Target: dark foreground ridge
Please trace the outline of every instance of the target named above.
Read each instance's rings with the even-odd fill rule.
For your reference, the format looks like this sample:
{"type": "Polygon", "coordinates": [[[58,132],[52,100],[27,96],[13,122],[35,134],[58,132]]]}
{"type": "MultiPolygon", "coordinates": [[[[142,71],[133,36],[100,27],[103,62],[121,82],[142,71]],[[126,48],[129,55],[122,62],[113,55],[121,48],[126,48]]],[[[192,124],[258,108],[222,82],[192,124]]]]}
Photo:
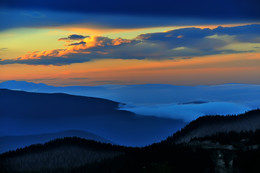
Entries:
{"type": "Polygon", "coordinates": [[[10,150],[16,150],[17,148],[21,148],[32,145],[33,144],[43,144],[49,141],[59,138],[70,137],[75,137],[73,136],[79,137],[85,139],[92,140],[105,143],[110,143],[114,144],[114,142],[101,137],[96,135],[92,133],[87,132],[78,130],[66,130],[68,131],[64,131],[55,133],[47,133],[31,135],[19,136],[0,136],[0,154],[6,152],[10,150]]]}
{"type": "Polygon", "coordinates": [[[169,137],[168,138],[165,142],[170,143],[178,143],[189,142],[192,138],[196,138],[213,135],[217,133],[234,131],[239,133],[243,131],[254,131],[258,129],[260,129],[260,109],[256,109],[239,115],[218,115],[202,116],[191,122],[183,128],[175,133],[175,134],[169,137]]]}
{"type": "MultiPolygon", "coordinates": [[[[202,137],[193,137],[189,141],[181,143],[175,143],[172,136],[165,141],[141,148],[135,148],[112,145],[78,138],[71,138],[57,139],[42,145],[35,145],[0,155],[0,172],[12,173],[13,172],[36,172],[40,173],[51,172],[69,172],[73,173],[94,172],[138,172],[188,172],[229,173],[233,172],[238,173],[243,173],[260,172],[260,128],[253,130],[244,130],[237,132],[230,130],[231,131],[220,132],[202,137]]],[[[222,121],[224,125],[227,121],[229,124],[236,123],[241,118],[245,119],[260,116],[260,110],[253,110],[237,117],[233,116],[227,118],[220,116],[208,116],[200,118],[189,125],[186,128],[189,133],[205,123],[218,124],[222,121]]],[[[180,138],[182,134],[186,135],[185,130],[178,133],[180,138]]]]}
{"type": "Polygon", "coordinates": [[[61,138],[48,142],[44,144],[37,144],[26,147],[22,149],[18,149],[15,151],[11,151],[4,153],[0,156],[0,170],[7,172],[16,172],[14,171],[23,172],[52,172],[50,171],[59,172],[66,172],[73,169],[87,164],[87,165],[102,161],[106,159],[111,159],[120,155],[124,154],[124,147],[115,145],[88,140],[76,137],[67,137],[65,138],[61,138]]]}

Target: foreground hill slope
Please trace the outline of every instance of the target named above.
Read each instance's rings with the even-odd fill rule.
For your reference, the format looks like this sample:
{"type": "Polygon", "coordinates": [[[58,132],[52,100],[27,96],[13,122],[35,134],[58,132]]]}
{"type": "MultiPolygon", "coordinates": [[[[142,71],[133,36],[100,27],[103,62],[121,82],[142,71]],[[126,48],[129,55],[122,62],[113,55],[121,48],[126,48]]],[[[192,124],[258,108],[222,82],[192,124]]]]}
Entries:
{"type": "Polygon", "coordinates": [[[166,144],[165,142],[159,143],[143,148],[132,148],[99,143],[79,138],[67,138],[54,140],[43,145],[35,145],[22,149],[0,155],[0,171],[7,173],[20,173],[24,172],[29,173],[43,173],[47,172],[64,173],[77,173],[94,172],[119,173],[123,172],[130,173],[134,172],[138,173],[149,172],[163,172],[167,173],[174,172],[180,173],[185,172],[223,173],[258,173],[260,169],[259,163],[260,159],[260,130],[257,131],[241,132],[218,133],[218,134],[202,138],[197,138],[187,143],[177,144],[166,144]]]}
{"type": "Polygon", "coordinates": [[[215,116],[204,116],[197,119],[191,122],[182,129],[166,140],[166,142],[173,143],[178,143],[189,142],[192,138],[196,138],[208,136],[213,135],[217,133],[224,132],[228,132],[232,131],[236,132],[249,131],[254,131],[258,129],[260,129],[260,109],[256,109],[258,110],[253,110],[240,115],[222,116],[217,115],[215,116]]]}
{"type": "Polygon", "coordinates": [[[0,89],[0,136],[21,136],[34,134],[49,133],[74,129],[80,130],[92,133],[107,139],[121,145],[141,146],[150,144],[154,142],[158,142],[171,134],[185,125],[184,121],[148,116],[137,115],[128,111],[118,110],[120,103],[104,99],[80,96],[76,96],[65,94],[56,94],[32,93],[20,91],[15,91],[4,89],[0,89]]]}
{"type": "Polygon", "coordinates": [[[0,156],[0,171],[9,172],[65,172],[69,171],[73,168],[76,168],[84,165],[98,162],[116,157],[124,153],[124,147],[114,146],[110,144],[101,143],[75,137],[70,138],[58,139],[43,144],[32,145],[23,149],[18,149],[15,151],[5,153],[0,156]]]}
{"type": "Polygon", "coordinates": [[[16,150],[17,148],[21,148],[34,144],[38,144],[42,143],[42,144],[51,140],[53,140],[57,138],[72,137],[76,136],[82,138],[90,140],[92,140],[105,143],[113,143],[113,142],[91,133],[78,130],[66,130],[68,131],[64,131],[55,133],[48,133],[32,135],[18,136],[1,136],[0,139],[0,153],[6,152],[10,150],[16,150]]]}

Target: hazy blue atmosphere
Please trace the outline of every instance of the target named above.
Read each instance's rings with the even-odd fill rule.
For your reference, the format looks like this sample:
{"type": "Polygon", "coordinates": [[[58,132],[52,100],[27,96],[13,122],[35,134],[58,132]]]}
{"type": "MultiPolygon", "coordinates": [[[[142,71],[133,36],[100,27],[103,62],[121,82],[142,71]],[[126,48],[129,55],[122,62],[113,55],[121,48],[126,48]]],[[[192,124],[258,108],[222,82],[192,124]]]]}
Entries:
{"type": "Polygon", "coordinates": [[[253,109],[260,108],[260,85],[246,84],[229,84],[204,86],[179,86],[159,84],[133,85],[113,85],[91,86],[54,87],[43,84],[38,84],[21,81],[7,81],[0,83],[1,88],[33,92],[54,93],[60,92],[69,94],[94,97],[109,99],[115,101],[122,103],[120,107],[121,110],[127,110],[140,115],[146,115],[171,118],[174,119],[181,119],[187,122],[194,120],[200,116],[207,115],[215,115],[240,114],[253,109]]]}

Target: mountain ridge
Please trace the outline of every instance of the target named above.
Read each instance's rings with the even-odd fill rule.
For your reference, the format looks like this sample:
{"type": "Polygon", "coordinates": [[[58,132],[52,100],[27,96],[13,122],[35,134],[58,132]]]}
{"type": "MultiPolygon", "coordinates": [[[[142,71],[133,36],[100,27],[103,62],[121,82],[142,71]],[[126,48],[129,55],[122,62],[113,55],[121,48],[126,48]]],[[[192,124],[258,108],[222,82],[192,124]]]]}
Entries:
{"type": "Polygon", "coordinates": [[[254,131],[260,129],[260,109],[255,109],[257,110],[252,110],[239,115],[224,115],[226,116],[220,115],[212,115],[204,116],[200,117],[193,121],[192,121],[180,130],[179,130],[165,140],[164,142],[169,143],[185,143],[189,142],[192,138],[197,138],[209,136],[214,135],[218,133],[224,133],[232,131],[236,132],[249,131],[254,131]]]}
{"type": "MultiPolygon", "coordinates": [[[[22,172],[20,171],[42,173],[46,171],[78,173],[91,172],[130,172],[136,172],[140,173],[147,172],[205,172],[209,173],[213,172],[242,173],[250,172],[255,173],[260,171],[260,167],[258,163],[260,159],[260,127],[258,126],[254,131],[246,129],[236,132],[231,129],[224,132],[217,132],[204,137],[194,136],[191,141],[179,142],[171,142],[179,138],[174,139],[170,136],[167,140],[144,147],[128,147],[102,143],[78,138],[67,138],[52,140],[42,145],[34,145],[21,149],[15,151],[11,151],[0,155],[0,168],[8,173],[15,171],[22,172]],[[79,153],[85,153],[87,152],[91,153],[91,155],[84,156],[79,153]],[[53,162],[57,162],[60,167],[53,164],[53,162]],[[79,154],[78,157],[74,157],[75,153],[79,154]],[[56,157],[61,154],[64,157],[56,157]]],[[[245,120],[252,118],[259,118],[260,114],[260,110],[256,109],[237,116],[207,116],[199,118],[188,125],[183,129],[194,130],[205,123],[209,123],[211,126],[215,123],[224,122],[223,125],[227,122],[237,124],[237,121],[242,119],[245,120]]],[[[179,137],[187,134],[182,131],[175,133],[179,137]]]]}
{"type": "Polygon", "coordinates": [[[33,144],[42,144],[54,139],[58,138],[69,137],[78,137],[90,140],[92,140],[104,143],[109,143],[113,144],[115,143],[111,141],[99,136],[95,135],[95,134],[79,130],[67,130],[65,131],[53,133],[46,133],[30,135],[20,136],[0,136],[0,153],[6,152],[10,150],[16,150],[17,148],[21,148],[32,145],[33,144]]]}

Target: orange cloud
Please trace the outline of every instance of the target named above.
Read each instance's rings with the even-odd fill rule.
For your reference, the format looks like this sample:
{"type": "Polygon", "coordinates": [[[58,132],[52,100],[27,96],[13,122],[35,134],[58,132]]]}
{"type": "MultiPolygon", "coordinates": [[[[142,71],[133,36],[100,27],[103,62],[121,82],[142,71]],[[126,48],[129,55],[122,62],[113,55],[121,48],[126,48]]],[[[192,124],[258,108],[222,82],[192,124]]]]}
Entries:
{"type": "MultiPolygon", "coordinates": [[[[82,44],[69,46],[64,49],[60,49],[43,51],[39,51],[29,52],[29,53],[19,57],[17,59],[21,60],[32,59],[40,59],[40,57],[66,57],[66,55],[73,53],[78,53],[78,52],[86,54],[88,54],[92,53],[87,50],[94,47],[99,47],[110,46],[110,45],[114,46],[118,46],[124,43],[131,43],[131,40],[119,38],[114,39],[110,39],[105,37],[92,36],[94,37],[90,37],[84,38],[84,42],[87,44],[82,44]]],[[[107,52],[97,51],[97,53],[104,54],[102,55],[108,54],[107,52]]]]}
{"type": "Polygon", "coordinates": [[[59,56],[60,52],[62,52],[62,49],[58,49],[54,50],[40,51],[35,51],[31,53],[29,51],[29,53],[19,57],[17,59],[21,60],[32,59],[40,59],[40,57],[45,56],[51,56],[56,57],[54,56],[59,56]]]}
{"type": "Polygon", "coordinates": [[[37,51],[23,55],[15,59],[5,59],[0,61],[0,64],[9,64],[16,63],[36,65],[63,65],[75,63],[80,63],[100,59],[143,59],[158,60],[173,59],[204,56],[210,55],[225,54],[248,52],[260,52],[259,44],[255,43],[255,35],[259,35],[259,31],[260,25],[244,25],[246,26],[224,28],[220,27],[216,29],[212,29],[188,28],[169,31],[165,32],[151,33],[143,34],[134,39],[130,39],[116,38],[112,39],[108,37],[92,36],[92,37],[74,34],[67,36],[69,37],[61,38],[64,40],[71,39],[79,41],[69,45],[65,48],[45,51],[37,51]],[[245,49],[237,48],[238,45],[245,49]]]}
{"type": "Polygon", "coordinates": [[[116,46],[119,45],[121,45],[123,43],[131,43],[131,40],[124,39],[120,38],[117,38],[112,40],[112,44],[116,46]]]}

